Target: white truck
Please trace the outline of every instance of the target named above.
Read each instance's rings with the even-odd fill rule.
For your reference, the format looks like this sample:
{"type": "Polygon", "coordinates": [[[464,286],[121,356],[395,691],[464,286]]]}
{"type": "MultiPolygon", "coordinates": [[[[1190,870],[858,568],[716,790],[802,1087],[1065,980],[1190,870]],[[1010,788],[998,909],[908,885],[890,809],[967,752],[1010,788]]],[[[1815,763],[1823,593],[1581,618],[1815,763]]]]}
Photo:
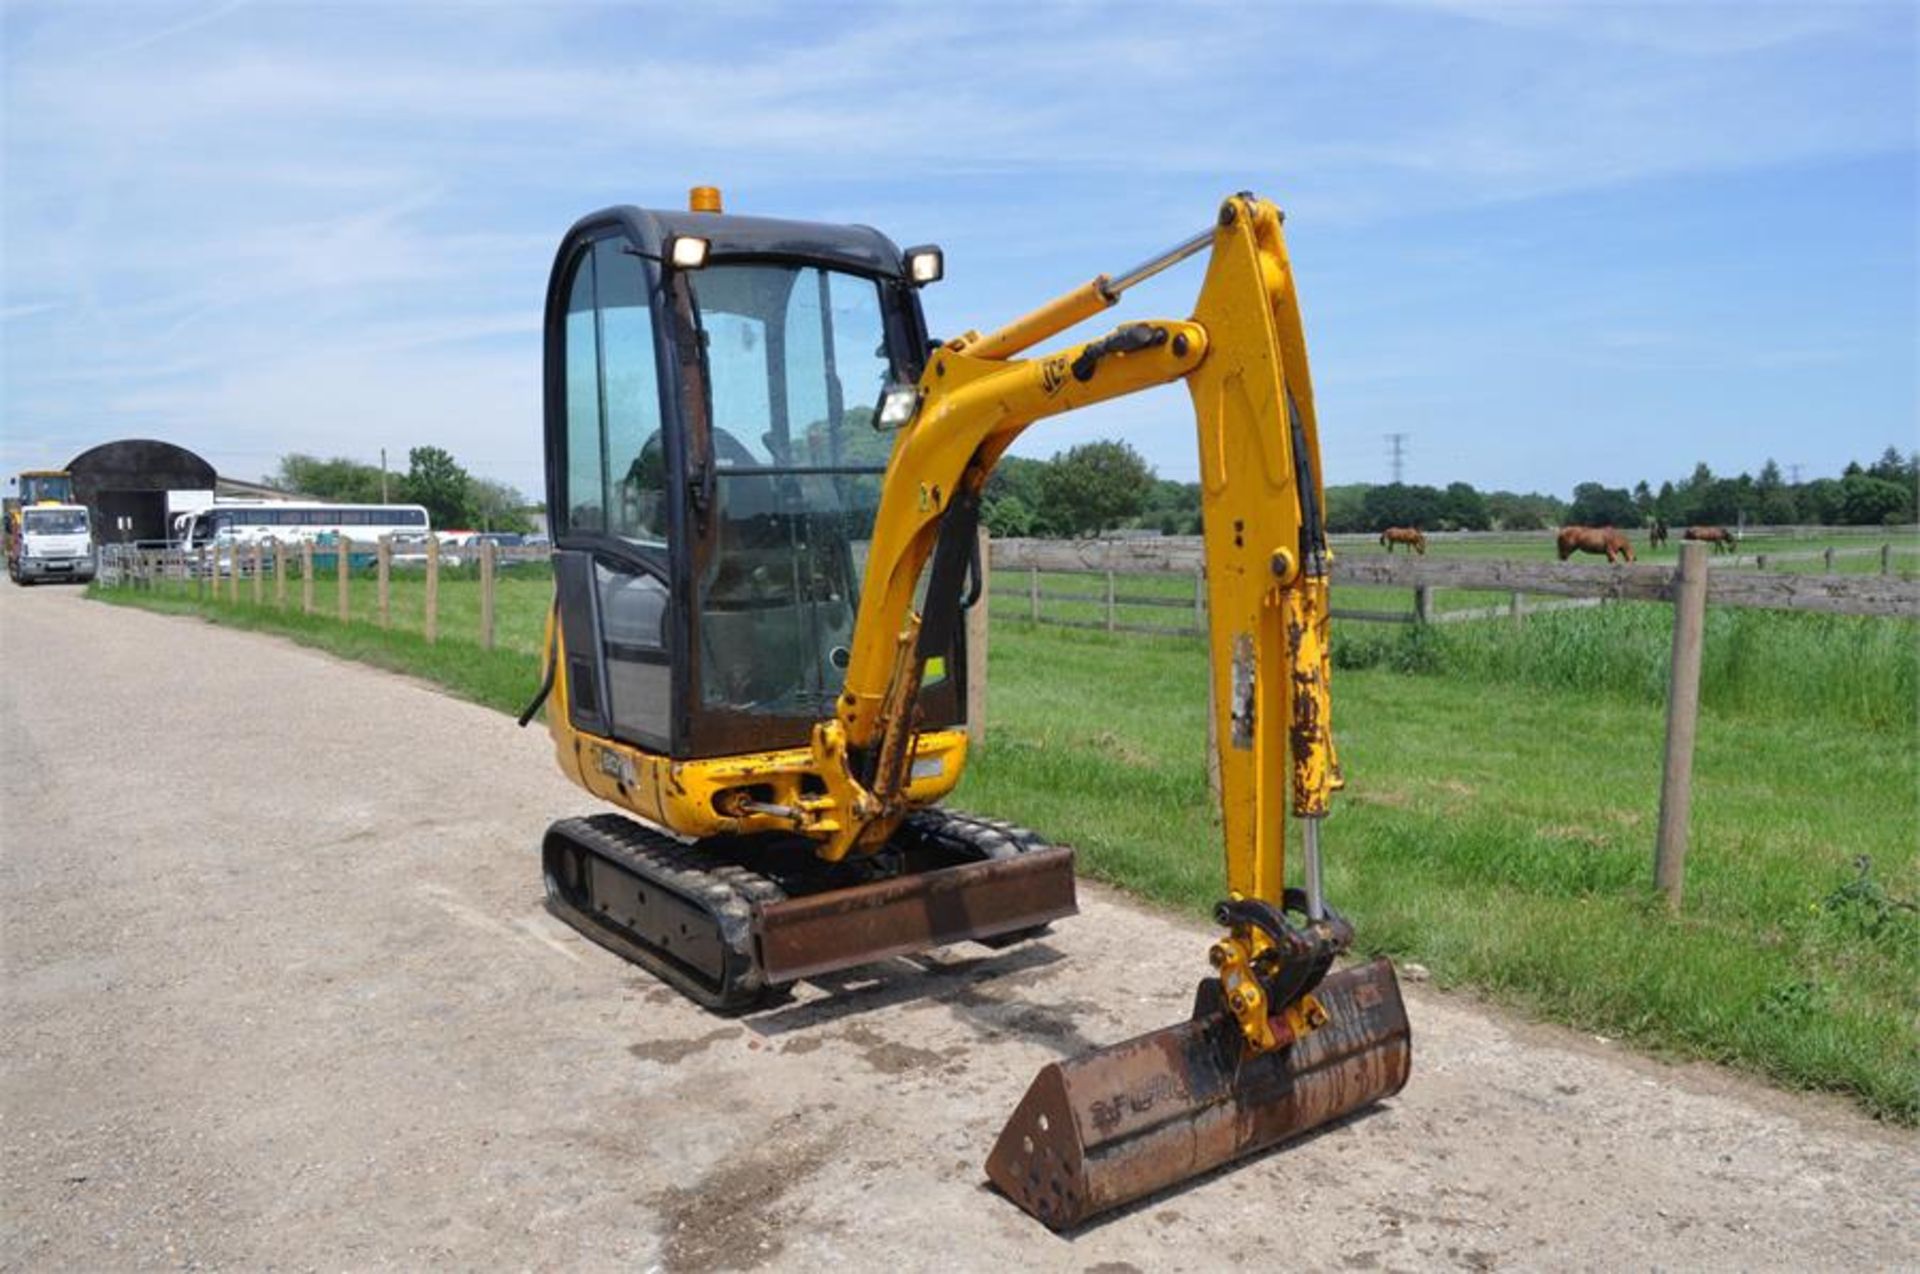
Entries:
{"type": "Polygon", "coordinates": [[[89,511],[86,506],[66,504],[38,504],[19,508],[19,530],[8,545],[7,563],[9,575],[18,585],[56,578],[86,583],[95,577],[97,560],[91,534],[89,511]]]}

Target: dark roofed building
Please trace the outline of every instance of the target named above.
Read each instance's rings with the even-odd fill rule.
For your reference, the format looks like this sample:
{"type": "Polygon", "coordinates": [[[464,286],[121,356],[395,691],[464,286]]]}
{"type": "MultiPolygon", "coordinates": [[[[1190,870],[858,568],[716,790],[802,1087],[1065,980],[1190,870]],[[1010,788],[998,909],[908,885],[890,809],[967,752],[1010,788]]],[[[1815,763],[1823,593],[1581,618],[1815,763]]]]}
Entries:
{"type": "Polygon", "coordinates": [[[164,540],[170,535],[168,496],[169,491],[213,493],[219,480],[212,465],[191,451],[171,443],[148,439],[131,439],[100,444],[76,456],[66,467],[73,480],[76,500],[90,508],[97,539],[110,542],[164,540]]]}

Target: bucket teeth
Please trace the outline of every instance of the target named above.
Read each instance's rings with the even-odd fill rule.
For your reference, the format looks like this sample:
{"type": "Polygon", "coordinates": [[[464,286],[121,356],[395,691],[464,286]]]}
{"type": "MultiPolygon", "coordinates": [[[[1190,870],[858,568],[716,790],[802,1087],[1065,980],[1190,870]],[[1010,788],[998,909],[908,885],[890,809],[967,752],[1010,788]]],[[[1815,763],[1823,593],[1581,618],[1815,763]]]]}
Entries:
{"type": "Polygon", "coordinates": [[[1071,1229],[1092,1216],[1193,1178],[1255,1151],[1283,1142],[1398,1092],[1409,1076],[1410,1042],[1405,1010],[1391,963],[1383,959],[1328,975],[1314,991],[1331,1020],[1292,1047],[1259,1056],[1245,1056],[1236,1022],[1216,1012],[1042,1068],[1004,1129],[987,1161],[987,1176],[1010,1199],[1054,1230],[1071,1229]]]}

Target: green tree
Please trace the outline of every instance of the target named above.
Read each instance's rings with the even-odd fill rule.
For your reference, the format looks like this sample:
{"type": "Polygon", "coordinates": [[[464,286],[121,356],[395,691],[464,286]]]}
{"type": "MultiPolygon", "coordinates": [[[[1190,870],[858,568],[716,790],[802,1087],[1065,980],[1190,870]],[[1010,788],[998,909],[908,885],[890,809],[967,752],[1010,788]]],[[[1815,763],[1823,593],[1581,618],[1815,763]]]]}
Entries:
{"type": "Polygon", "coordinates": [[[1565,520],[1566,508],[1564,503],[1550,496],[1534,493],[1524,494],[1506,491],[1497,491],[1486,495],[1488,512],[1494,524],[1505,530],[1535,530],[1558,525],[1565,520]]]}
{"type": "Polygon", "coordinates": [[[1655,515],[1671,523],[1682,519],[1682,504],[1672,481],[1663,481],[1654,497],[1653,508],[1655,515]]]}
{"type": "Polygon", "coordinates": [[[1464,482],[1453,482],[1447,486],[1442,502],[1441,521],[1447,529],[1480,531],[1491,527],[1491,516],[1484,498],[1472,485],[1464,482]]]}
{"type": "Polygon", "coordinates": [[[1739,522],[1742,511],[1748,507],[1751,494],[1750,479],[1745,487],[1739,479],[1714,479],[1702,485],[1691,486],[1687,493],[1688,520],[1694,524],[1725,525],[1730,526],[1739,522]]]}
{"type": "Polygon", "coordinates": [[[1045,462],[1019,457],[1005,456],[996,465],[985,486],[982,499],[982,520],[995,535],[1023,535],[1042,536],[1049,533],[1039,512],[1041,500],[1041,475],[1046,469],[1045,462]],[[1003,514],[997,511],[1002,502],[1011,502],[1011,507],[1003,514]],[[1025,530],[1000,529],[1018,526],[1025,530]]]}
{"type": "Polygon", "coordinates": [[[378,467],[343,457],[324,459],[302,453],[290,453],[281,457],[276,472],[266,477],[266,482],[283,490],[321,500],[348,503],[376,503],[382,500],[382,475],[378,467]]]}
{"type": "Polygon", "coordinates": [[[1619,528],[1639,527],[1641,520],[1640,514],[1628,490],[1621,488],[1607,488],[1603,484],[1590,482],[1577,485],[1573,493],[1573,501],[1567,516],[1572,524],[1584,526],[1613,526],[1619,528]]]}
{"type": "Polygon", "coordinates": [[[1327,530],[1339,533],[1366,531],[1367,527],[1365,511],[1365,497],[1370,488],[1368,484],[1329,485],[1323,489],[1327,530]]]}
{"type": "Polygon", "coordinates": [[[1875,525],[1899,523],[1911,515],[1911,493],[1904,485],[1861,473],[1843,478],[1840,483],[1840,519],[1848,525],[1875,525]]]}
{"type": "Polygon", "coordinates": [[[1920,508],[1920,448],[1905,457],[1896,447],[1889,446],[1878,460],[1865,471],[1867,476],[1899,486],[1905,493],[1905,500],[1897,515],[1891,520],[1902,522],[1913,521],[1920,508]]]}
{"type": "Polygon", "coordinates": [[[509,484],[487,479],[471,478],[469,482],[469,507],[477,529],[525,534],[532,531],[533,524],[524,511],[528,502],[522,494],[509,484]]]}
{"type": "Polygon", "coordinates": [[[1149,465],[1125,442],[1103,441],[1079,445],[1049,461],[1041,477],[1041,491],[1046,519],[1058,533],[1077,536],[1104,532],[1139,514],[1145,506],[1154,479],[1149,465]]]}
{"type": "Polygon", "coordinates": [[[472,479],[448,451],[434,446],[413,447],[409,452],[409,470],[402,485],[409,500],[426,507],[434,528],[443,530],[469,527],[475,520],[471,503],[472,479]]]}
{"type": "Polygon", "coordinates": [[[1647,481],[1643,479],[1634,486],[1631,497],[1644,522],[1651,517],[1655,510],[1655,499],[1647,481]]]}
{"type": "Polygon", "coordinates": [[[983,501],[982,520],[991,535],[997,538],[1032,536],[1034,524],[1033,513],[1017,495],[1007,494],[997,499],[983,501]]]}
{"type": "Polygon", "coordinates": [[[1743,506],[1749,509],[1754,520],[1765,525],[1786,525],[1797,521],[1795,502],[1776,461],[1769,457],[1752,483],[1749,501],[1743,506]]]}
{"type": "MultiPolygon", "coordinates": [[[[1914,472],[1913,462],[1909,462],[1895,446],[1889,446],[1877,461],[1865,470],[1866,475],[1886,481],[1898,483],[1910,480],[1914,472]]],[[[1916,451],[1916,458],[1920,460],[1920,451],[1916,451]]]]}
{"type": "Polygon", "coordinates": [[[1185,483],[1167,479],[1155,479],[1147,499],[1146,506],[1138,518],[1139,526],[1159,529],[1163,534],[1174,535],[1198,533],[1200,514],[1200,489],[1198,483],[1185,483]]]}
{"type": "Polygon", "coordinates": [[[1403,526],[1437,530],[1444,511],[1444,498],[1438,490],[1426,485],[1389,484],[1370,488],[1364,499],[1364,510],[1367,530],[1376,532],[1392,526],[1403,526]]]}
{"type": "Polygon", "coordinates": [[[1820,478],[1802,485],[1799,491],[1799,506],[1803,515],[1822,525],[1833,525],[1842,521],[1842,481],[1830,478],[1820,478]]]}

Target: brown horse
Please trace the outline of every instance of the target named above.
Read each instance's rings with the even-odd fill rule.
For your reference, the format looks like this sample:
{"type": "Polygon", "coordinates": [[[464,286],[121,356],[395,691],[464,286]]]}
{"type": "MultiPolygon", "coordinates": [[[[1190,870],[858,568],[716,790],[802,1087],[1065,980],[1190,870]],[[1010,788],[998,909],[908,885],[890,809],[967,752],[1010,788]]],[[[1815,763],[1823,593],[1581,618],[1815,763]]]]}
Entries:
{"type": "Polygon", "coordinates": [[[1567,527],[1561,529],[1557,538],[1558,559],[1565,562],[1575,551],[1598,555],[1604,554],[1610,563],[1623,556],[1629,564],[1635,560],[1632,546],[1625,535],[1610,526],[1605,528],[1567,527]]]}
{"type": "Polygon", "coordinates": [[[1685,540],[1706,542],[1712,544],[1716,554],[1723,552],[1734,552],[1737,546],[1737,537],[1724,527],[1712,526],[1689,526],[1682,535],[1685,540]]]}
{"type": "Polygon", "coordinates": [[[1379,541],[1391,553],[1395,544],[1409,545],[1416,554],[1424,556],[1426,545],[1426,538],[1420,529],[1413,527],[1389,527],[1380,532],[1379,541]]]}
{"type": "Polygon", "coordinates": [[[1649,548],[1665,547],[1669,538],[1669,528],[1663,519],[1656,518],[1652,523],[1648,533],[1649,548]]]}

